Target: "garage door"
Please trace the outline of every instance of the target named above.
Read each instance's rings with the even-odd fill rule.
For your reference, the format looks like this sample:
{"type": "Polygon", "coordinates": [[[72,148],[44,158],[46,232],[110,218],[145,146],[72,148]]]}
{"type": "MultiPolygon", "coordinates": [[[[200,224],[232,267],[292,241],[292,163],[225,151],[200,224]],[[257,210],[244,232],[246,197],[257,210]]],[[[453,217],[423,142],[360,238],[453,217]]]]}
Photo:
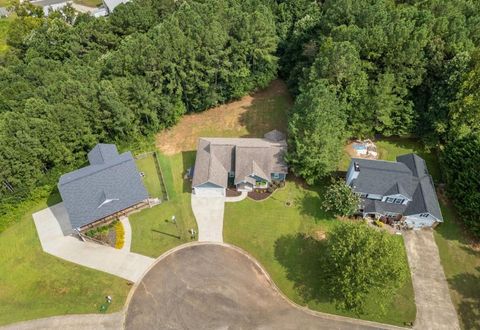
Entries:
{"type": "Polygon", "coordinates": [[[225,189],[223,188],[216,188],[212,187],[204,188],[196,187],[195,189],[195,193],[197,196],[206,197],[221,197],[225,196],[225,189]]]}

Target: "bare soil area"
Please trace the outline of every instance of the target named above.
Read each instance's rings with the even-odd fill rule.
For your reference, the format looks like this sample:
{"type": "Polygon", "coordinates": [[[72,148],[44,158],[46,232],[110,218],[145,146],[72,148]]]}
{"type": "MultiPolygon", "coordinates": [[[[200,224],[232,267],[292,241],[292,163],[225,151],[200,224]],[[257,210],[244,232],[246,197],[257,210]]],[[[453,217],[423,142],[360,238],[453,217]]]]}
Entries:
{"type": "Polygon", "coordinates": [[[236,101],[207,110],[203,112],[185,115],[176,126],[157,135],[156,140],[157,147],[166,155],[172,155],[184,151],[195,150],[198,137],[260,137],[267,132],[274,129],[286,132],[287,114],[292,105],[292,99],[284,82],[280,80],[275,80],[265,89],[236,101]]]}

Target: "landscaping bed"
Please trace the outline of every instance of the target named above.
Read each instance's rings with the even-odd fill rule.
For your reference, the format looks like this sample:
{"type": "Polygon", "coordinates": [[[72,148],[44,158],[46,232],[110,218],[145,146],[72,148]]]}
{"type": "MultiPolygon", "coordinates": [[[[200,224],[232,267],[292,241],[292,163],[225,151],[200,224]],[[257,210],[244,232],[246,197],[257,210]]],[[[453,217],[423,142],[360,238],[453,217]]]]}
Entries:
{"type": "Polygon", "coordinates": [[[101,244],[108,245],[115,248],[120,249],[124,246],[124,238],[125,232],[123,226],[121,222],[117,220],[107,225],[97,227],[89,230],[85,232],[86,236],[92,239],[96,242],[101,244]]]}

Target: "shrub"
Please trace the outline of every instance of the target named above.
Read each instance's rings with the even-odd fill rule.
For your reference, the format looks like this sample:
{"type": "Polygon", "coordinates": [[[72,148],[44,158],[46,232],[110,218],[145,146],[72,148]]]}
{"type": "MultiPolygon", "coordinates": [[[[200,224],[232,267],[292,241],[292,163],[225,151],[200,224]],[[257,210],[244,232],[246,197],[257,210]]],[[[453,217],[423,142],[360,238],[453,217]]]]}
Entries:
{"type": "Polygon", "coordinates": [[[341,179],[333,181],[325,193],[323,198],[322,205],[326,211],[331,211],[336,216],[350,216],[354,214],[358,209],[360,201],[359,197],[350,187],[346,185],[345,181],[341,179]]]}
{"type": "Polygon", "coordinates": [[[120,249],[123,248],[124,244],[125,237],[125,233],[123,225],[120,221],[117,221],[115,224],[115,230],[116,236],[115,247],[116,249],[120,249]]]}

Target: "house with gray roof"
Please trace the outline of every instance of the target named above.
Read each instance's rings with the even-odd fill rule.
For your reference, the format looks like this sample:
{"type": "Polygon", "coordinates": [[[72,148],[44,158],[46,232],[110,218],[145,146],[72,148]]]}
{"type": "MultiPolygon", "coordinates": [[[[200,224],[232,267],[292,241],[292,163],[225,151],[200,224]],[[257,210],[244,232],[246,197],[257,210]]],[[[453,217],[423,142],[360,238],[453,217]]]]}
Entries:
{"type": "Polygon", "coordinates": [[[266,133],[263,138],[202,138],[198,140],[197,152],[192,183],[193,192],[197,195],[204,196],[225,196],[228,186],[236,187],[237,191],[251,191],[255,189],[267,189],[273,181],[284,181],[288,171],[284,158],[287,147],[285,135],[281,132],[276,130],[266,133]]]}
{"type": "Polygon", "coordinates": [[[346,178],[346,182],[361,198],[360,211],[364,217],[371,216],[376,218],[383,217],[395,220],[404,220],[407,226],[411,228],[432,227],[444,220],[442,216],[433,181],[428,171],[425,161],[416,154],[408,154],[397,157],[395,162],[389,161],[353,158],[349,167],[346,178]]]}
{"type": "Polygon", "coordinates": [[[145,188],[131,152],[119,154],[115,145],[111,144],[98,144],[87,154],[90,165],[61,176],[58,185],[59,190],[69,217],[72,228],[78,228],[82,229],[129,209],[146,203],[148,199],[148,194],[145,188]]]}

